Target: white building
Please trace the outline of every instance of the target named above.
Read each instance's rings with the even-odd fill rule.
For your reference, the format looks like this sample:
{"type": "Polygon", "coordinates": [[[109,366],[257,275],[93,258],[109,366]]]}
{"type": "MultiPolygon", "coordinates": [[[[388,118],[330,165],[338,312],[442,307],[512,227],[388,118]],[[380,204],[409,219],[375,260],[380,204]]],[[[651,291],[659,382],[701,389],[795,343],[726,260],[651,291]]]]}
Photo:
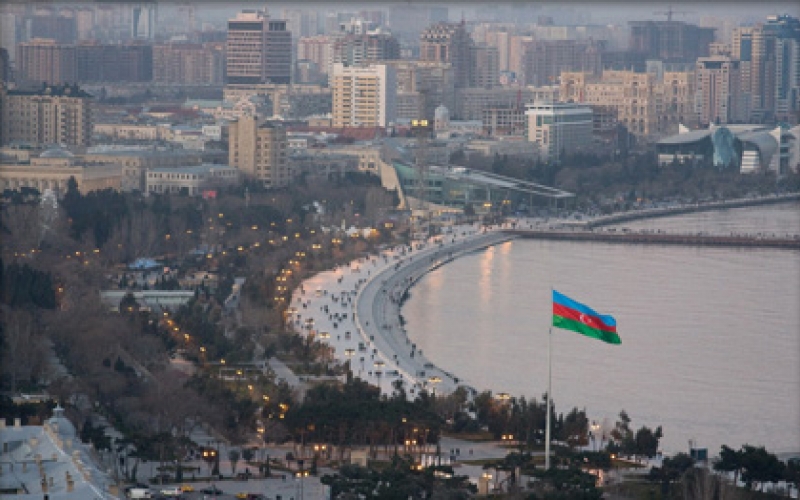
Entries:
{"type": "Polygon", "coordinates": [[[382,64],[373,64],[365,66],[345,66],[339,62],[333,65],[331,85],[333,91],[333,103],[332,107],[333,127],[386,127],[395,122],[396,110],[396,99],[397,89],[395,71],[393,67],[382,64]]]}
{"type": "Polygon", "coordinates": [[[169,168],[165,167],[148,169],[146,176],[146,193],[162,194],[173,193],[177,194],[184,193],[190,196],[202,195],[205,191],[217,189],[238,183],[239,177],[239,172],[237,168],[221,165],[199,165],[201,166],[169,168]]]}
{"type": "Polygon", "coordinates": [[[74,426],[63,414],[63,408],[55,407],[53,417],[42,426],[21,425],[20,419],[15,419],[14,426],[7,426],[5,418],[0,418],[0,445],[3,451],[0,463],[0,488],[4,500],[30,500],[46,498],[51,500],[110,499],[125,498],[118,494],[116,486],[106,472],[97,468],[87,446],[81,443],[74,426]]]}
{"type": "Polygon", "coordinates": [[[540,158],[544,161],[560,162],[564,155],[577,151],[592,148],[592,130],[593,122],[592,109],[587,106],[570,103],[535,102],[526,105],[527,131],[526,135],[529,141],[537,144],[540,152],[540,158]]]}

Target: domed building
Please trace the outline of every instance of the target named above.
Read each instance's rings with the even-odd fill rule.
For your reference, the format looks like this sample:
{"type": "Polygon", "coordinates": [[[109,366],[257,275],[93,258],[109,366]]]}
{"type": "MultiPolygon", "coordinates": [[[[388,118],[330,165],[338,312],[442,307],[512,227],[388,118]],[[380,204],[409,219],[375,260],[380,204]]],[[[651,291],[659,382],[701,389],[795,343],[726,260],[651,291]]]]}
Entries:
{"type": "Polygon", "coordinates": [[[80,441],[75,428],[71,421],[65,417],[63,408],[57,406],[53,411],[53,416],[42,425],[23,425],[18,417],[10,427],[5,419],[0,419],[0,445],[3,451],[0,463],[0,497],[10,500],[22,500],[48,498],[52,500],[103,499],[118,499],[117,487],[105,471],[100,470],[94,462],[87,446],[80,441]]]}

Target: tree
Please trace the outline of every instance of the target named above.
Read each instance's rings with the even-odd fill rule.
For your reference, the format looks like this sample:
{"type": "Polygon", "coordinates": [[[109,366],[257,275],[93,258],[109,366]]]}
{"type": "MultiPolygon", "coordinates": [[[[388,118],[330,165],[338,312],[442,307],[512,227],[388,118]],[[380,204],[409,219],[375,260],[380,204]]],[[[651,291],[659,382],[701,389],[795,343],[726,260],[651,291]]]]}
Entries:
{"type": "Polygon", "coordinates": [[[658,450],[659,441],[662,436],[662,429],[660,425],[654,432],[649,428],[643,425],[636,433],[634,439],[636,446],[636,453],[642,455],[649,457],[653,457],[657,454],[658,450]]]}
{"type": "Polygon", "coordinates": [[[720,472],[734,472],[734,484],[738,483],[739,476],[742,466],[741,456],[740,452],[734,450],[726,445],[722,445],[719,458],[713,464],[713,470],[720,472]]]}
{"type": "Polygon", "coordinates": [[[748,489],[753,489],[754,484],[758,484],[758,489],[762,489],[764,483],[771,482],[777,482],[783,479],[785,464],[779,461],[775,455],[770,453],[763,447],[754,447],[750,445],[744,445],[741,451],[742,479],[745,483],[748,489]]]}
{"type": "Polygon", "coordinates": [[[228,453],[228,457],[230,461],[232,474],[234,477],[236,474],[236,468],[241,455],[240,451],[236,449],[231,449],[228,453]]]}

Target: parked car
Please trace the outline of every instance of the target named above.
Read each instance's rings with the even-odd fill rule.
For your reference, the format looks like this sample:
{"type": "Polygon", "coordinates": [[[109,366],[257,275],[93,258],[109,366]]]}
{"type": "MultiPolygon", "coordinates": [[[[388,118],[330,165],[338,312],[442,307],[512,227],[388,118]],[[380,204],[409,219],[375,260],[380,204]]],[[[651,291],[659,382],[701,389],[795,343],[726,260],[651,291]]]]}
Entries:
{"type": "Polygon", "coordinates": [[[167,486],[169,487],[164,487],[160,489],[160,494],[168,497],[179,497],[182,493],[182,489],[177,486],[167,486]]]}
{"type": "Polygon", "coordinates": [[[152,496],[149,489],[145,488],[132,488],[127,491],[128,498],[133,499],[148,499],[152,498],[152,496]]]}
{"type": "Polygon", "coordinates": [[[219,489],[214,486],[208,486],[210,487],[203,488],[201,491],[202,493],[207,494],[219,495],[223,493],[222,490],[219,489]]]}

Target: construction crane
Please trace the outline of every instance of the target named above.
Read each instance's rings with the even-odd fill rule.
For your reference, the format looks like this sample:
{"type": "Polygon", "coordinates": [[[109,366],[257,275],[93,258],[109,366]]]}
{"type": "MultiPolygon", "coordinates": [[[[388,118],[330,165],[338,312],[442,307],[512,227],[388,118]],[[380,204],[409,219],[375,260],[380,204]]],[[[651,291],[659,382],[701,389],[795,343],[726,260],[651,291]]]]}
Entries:
{"type": "Polygon", "coordinates": [[[674,11],[671,6],[669,6],[667,11],[661,11],[653,12],[653,14],[658,15],[667,15],[667,21],[671,23],[673,14],[680,14],[685,15],[694,13],[691,11],[674,11]]]}

